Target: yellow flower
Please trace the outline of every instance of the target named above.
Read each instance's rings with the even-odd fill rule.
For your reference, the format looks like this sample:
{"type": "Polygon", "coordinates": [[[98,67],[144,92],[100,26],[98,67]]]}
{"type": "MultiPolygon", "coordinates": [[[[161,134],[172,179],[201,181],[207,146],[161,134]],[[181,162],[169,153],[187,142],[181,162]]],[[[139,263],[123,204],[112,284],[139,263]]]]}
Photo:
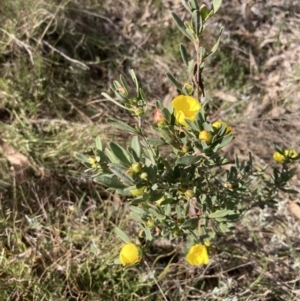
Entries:
{"type": "Polygon", "coordinates": [[[96,168],[97,166],[97,162],[95,158],[93,157],[89,157],[88,159],[89,165],[90,163],[92,168],[96,168]]]}
{"type": "Polygon", "coordinates": [[[207,142],[205,143],[210,144],[212,140],[212,134],[210,132],[203,130],[205,131],[201,131],[199,134],[199,140],[202,141],[207,142]]]}
{"type": "Polygon", "coordinates": [[[222,125],[226,127],[226,134],[233,134],[232,127],[227,125],[226,123],[220,120],[215,121],[212,125],[214,127],[218,129],[222,127],[222,125]]]}
{"type": "Polygon", "coordinates": [[[132,265],[140,261],[141,259],[140,252],[140,248],[136,245],[132,243],[126,243],[122,248],[119,257],[121,262],[123,266],[130,265],[132,265]]]}
{"type": "Polygon", "coordinates": [[[274,160],[278,163],[283,163],[287,160],[291,160],[295,159],[298,155],[297,151],[293,150],[284,150],[283,154],[280,153],[276,151],[273,155],[274,160]]]}
{"type": "Polygon", "coordinates": [[[144,191],[145,191],[146,187],[142,187],[140,188],[135,189],[131,190],[130,189],[131,194],[135,197],[139,197],[139,196],[143,195],[144,191]]]}
{"type": "Polygon", "coordinates": [[[298,155],[297,151],[293,150],[285,150],[284,153],[285,157],[292,159],[295,159],[298,155]]]}
{"type": "Polygon", "coordinates": [[[284,163],[285,161],[285,156],[281,154],[278,152],[274,152],[273,156],[274,160],[278,163],[284,163]]]}
{"type": "Polygon", "coordinates": [[[207,264],[209,263],[209,259],[206,246],[201,244],[197,244],[193,246],[192,246],[189,251],[186,257],[186,259],[190,265],[193,265],[198,266],[202,264],[207,264]]]}
{"type": "Polygon", "coordinates": [[[198,100],[190,96],[180,95],[179,95],[172,100],[172,106],[173,104],[175,118],[177,122],[185,126],[187,126],[186,121],[185,123],[185,118],[190,120],[193,121],[196,119],[196,116],[200,109],[201,109],[201,105],[198,100]]]}

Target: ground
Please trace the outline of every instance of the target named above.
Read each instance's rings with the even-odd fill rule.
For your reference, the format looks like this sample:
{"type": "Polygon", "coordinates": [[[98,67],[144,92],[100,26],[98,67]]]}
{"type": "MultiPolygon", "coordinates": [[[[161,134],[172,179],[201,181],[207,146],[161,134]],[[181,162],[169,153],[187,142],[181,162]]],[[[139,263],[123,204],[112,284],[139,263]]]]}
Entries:
{"type": "MultiPolygon", "coordinates": [[[[96,300],[164,300],[164,294],[168,300],[300,300],[300,222],[297,218],[297,195],[281,194],[276,208],[255,208],[243,216],[231,235],[218,237],[210,249],[211,262],[208,266],[193,268],[185,262],[181,243],[158,243],[145,258],[150,268],[143,262],[135,267],[124,269],[111,263],[118,254],[121,244],[112,231],[115,225],[133,232],[134,226],[127,216],[126,200],[110,194],[90,179],[74,156],[74,151],[89,152],[98,134],[105,142],[112,139],[125,140],[119,131],[113,131],[105,122],[106,118],[112,116],[128,121],[129,115],[104,99],[100,92],[108,92],[112,81],[133,68],[145,89],[152,106],[157,98],[167,105],[177,93],[164,75],[168,70],[179,78],[184,77],[178,44],[186,41],[177,31],[168,10],[173,10],[184,19],[187,15],[179,0],[170,1],[162,0],[113,0],[13,1],[5,0],[0,9],[0,260],[0,300],[96,300]],[[158,288],[149,269],[153,270],[162,292],[158,288]]],[[[251,152],[257,167],[272,166],[273,143],[300,151],[300,88],[300,46],[300,6],[298,0],[276,1],[233,0],[224,2],[217,16],[212,19],[208,34],[202,38],[205,45],[212,45],[221,27],[225,27],[219,49],[204,70],[204,79],[211,120],[222,118],[232,126],[236,137],[226,152],[229,159],[244,158],[251,152]]],[[[300,172],[299,168],[291,182],[291,188],[299,191],[300,172]]]]}

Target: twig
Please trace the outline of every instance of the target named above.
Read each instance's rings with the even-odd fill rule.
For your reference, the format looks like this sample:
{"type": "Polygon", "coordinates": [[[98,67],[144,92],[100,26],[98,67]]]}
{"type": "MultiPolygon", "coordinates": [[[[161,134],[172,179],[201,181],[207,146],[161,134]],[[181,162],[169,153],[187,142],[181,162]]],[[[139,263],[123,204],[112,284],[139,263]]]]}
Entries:
{"type": "Polygon", "coordinates": [[[161,287],[155,277],[154,274],[151,270],[147,262],[146,261],[145,259],[144,262],[147,268],[151,274],[151,275],[155,282],[157,286],[165,301],[169,301],[168,300],[165,295],[161,287]]]}

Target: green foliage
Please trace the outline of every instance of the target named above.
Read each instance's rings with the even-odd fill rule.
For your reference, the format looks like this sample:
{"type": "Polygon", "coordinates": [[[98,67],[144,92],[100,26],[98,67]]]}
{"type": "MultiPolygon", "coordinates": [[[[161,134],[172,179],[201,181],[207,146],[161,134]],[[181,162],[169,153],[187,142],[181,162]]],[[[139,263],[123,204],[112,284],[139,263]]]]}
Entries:
{"type": "MultiPolygon", "coordinates": [[[[115,94],[117,100],[105,93],[101,94],[117,105],[127,109],[136,123],[135,128],[122,121],[109,119],[109,123],[133,135],[130,146],[125,149],[117,143],[111,141],[104,150],[98,137],[96,144],[101,146],[94,149],[95,157],[91,159],[90,170],[97,172],[95,180],[108,188],[108,190],[126,196],[131,204],[131,217],[135,219],[140,230],[139,235],[144,238],[143,249],[147,250],[155,238],[161,237],[172,240],[178,237],[184,237],[195,243],[203,243],[214,239],[217,234],[230,232],[231,228],[244,212],[257,205],[273,206],[278,190],[294,193],[285,187],[296,171],[285,164],[281,170],[274,168],[274,176],[270,179],[265,178],[265,170],[255,170],[250,152],[248,160],[240,162],[238,158],[227,170],[222,169],[223,165],[228,164],[228,160],[223,155],[222,151],[234,138],[232,128],[220,120],[210,124],[205,103],[200,105],[201,95],[205,94],[202,79],[206,59],[215,54],[220,44],[222,28],[211,50],[203,47],[201,38],[207,27],[206,23],[219,9],[222,1],[213,1],[213,9],[209,10],[205,5],[199,8],[197,1],[192,0],[182,3],[191,16],[191,22],[183,22],[175,12],[171,14],[180,32],[193,43],[195,50],[195,59],[190,59],[185,45],[180,44],[180,53],[187,72],[185,84],[180,83],[171,73],[167,72],[167,77],[182,95],[174,99],[169,107],[165,108],[160,101],[156,101],[156,109],[154,113],[154,123],[151,127],[159,138],[154,138],[146,131],[147,125],[144,114],[148,106],[148,101],[133,70],[129,71],[133,88],[128,84],[124,77],[120,77],[120,82],[115,81],[111,89],[115,94]]],[[[116,233],[125,243],[130,239],[118,228],[116,233]]],[[[289,162],[295,161],[299,157],[292,157],[289,162]]]]}

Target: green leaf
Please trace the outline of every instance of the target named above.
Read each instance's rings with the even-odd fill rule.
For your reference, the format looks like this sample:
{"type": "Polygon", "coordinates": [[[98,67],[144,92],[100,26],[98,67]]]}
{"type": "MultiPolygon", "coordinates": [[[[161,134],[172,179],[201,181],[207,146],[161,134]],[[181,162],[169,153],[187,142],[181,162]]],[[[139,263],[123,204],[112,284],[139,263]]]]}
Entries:
{"type": "Polygon", "coordinates": [[[206,52],[206,49],[205,48],[201,46],[201,48],[200,46],[198,51],[200,59],[200,60],[202,63],[203,64],[204,64],[204,60],[206,52]]]}
{"type": "Polygon", "coordinates": [[[89,161],[88,157],[81,153],[77,152],[75,152],[74,155],[78,160],[85,163],[89,163],[89,161]]]}
{"type": "Polygon", "coordinates": [[[180,91],[182,91],[182,85],[178,82],[177,81],[169,72],[166,72],[166,75],[172,84],[180,91]]]}
{"type": "Polygon", "coordinates": [[[186,2],[185,0],[181,0],[182,3],[185,8],[191,13],[192,13],[191,9],[190,8],[186,2]]]}
{"type": "Polygon", "coordinates": [[[189,64],[187,51],[184,45],[182,44],[180,44],[180,51],[182,59],[186,66],[188,66],[188,64],[189,64]]]}
{"type": "Polygon", "coordinates": [[[101,175],[94,178],[94,182],[98,183],[106,187],[117,189],[122,189],[126,187],[115,175],[101,175]]]}
{"type": "Polygon", "coordinates": [[[99,136],[97,136],[95,141],[96,147],[97,149],[102,151],[102,144],[101,140],[99,136]]]}
{"type": "Polygon", "coordinates": [[[119,163],[119,160],[110,149],[106,148],[105,151],[106,156],[107,156],[112,163],[119,163]]]}
{"type": "Polygon", "coordinates": [[[190,75],[194,75],[195,61],[194,60],[190,60],[188,63],[188,72],[190,75]]]}
{"type": "Polygon", "coordinates": [[[108,118],[107,120],[107,124],[108,123],[115,127],[125,131],[133,134],[137,134],[137,132],[134,128],[122,121],[112,118],[108,118]]]}
{"type": "Polygon", "coordinates": [[[214,14],[218,11],[222,4],[222,0],[213,0],[213,8],[214,14]]]}
{"type": "Polygon", "coordinates": [[[122,264],[120,260],[120,258],[115,258],[113,262],[115,264],[119,264],[117,265],[122,264]]]}
{"type": "Polygon", "coordinates": [[[114,86],[116,90],[117,90],[123,86],[117,81],[115,80],[114,79],[113,84],[114,86]]]}
{"type": "Polygon", "coordinates": [[[111,151],[112,151],[116,158],[118,158],[120,162],[122,162],[124,165],[129,166],[131,165],[131,162],[129,160],[129,155],[127,151],[119,145],[117,143],[111,142],[110,141],[109,146],[111,151]]]}
{"type": "Polygon", "coordinates": [[[200,8],[200,13],[203,21],[205,21],[213,14],[213,10],[210,11],[207,7],[208,6],[202,6],[201,10],[200,8]]]}
{"type": "Polygon", "coordinates": [[[197,10],[199,10],[199,6],[197,0],[189,0],[189,4],[192,11],[197,10]]]}
{"type": "Polygon", "coordinates": [[[209,214],[208,217],[211,218],[219,218],[224,217],[228,215],[232,215],[236,213],[235,212],[231,210],[223,209],[225,210],[218,210],[213,213],[209,214]]]}
{"type": "Polygon", "coordinates": [[[192,35],[187,32],[185,25],[182,21],[175,13],[171,11],[170,14],[171,12],[172,17],[174,20],[177,26],[182,33],[193,42],[194,42],[194,39],[192,35]]]}
{"type": "Polygon", "coordinates": [[[151,184],[156,182],[157,168],[155,165],[151,165],[151,166],[146,167],[145,172],[146,172],[148,176],[148,180],[151,184]]]}
{"type": "MultiPolygon", "coordinates": [[[[125,189],[115,189],[111,192],[114,192],[118,194],[123,196],[127,196],[132,197],[132,194],[130,193],[131,192],[125,189]]],[[[106,190],[110,191],[112,190],[108,189],[106,190]]]]}
{"type": "Polygon", "coordinates": [[[143,89],[140,88],[139,90],[139,94],[142,99],[144,102],[145,103],[147,103],[147,99],[143,89]]]}
{"type": "Polygon", "coordinates": [[[183,214],[183,213],[180,206],[178,205],[176,205],[175,209],[176,207],[175,211],[176,209],[177,218],[181,218],[183,214]]]}
{"type": "Polygon", "coordinates": [[[124,243],[129,243],[131,242],[129,237],[120,229],[117,227],[116,226],[114,230],[116,234],[124,243]]]}
{"type": "Polygon", "coordinates": [[[155,146],[159,146],[166,145],[165,141],[164,141],[160,138],[159,138],[152,137],[148,139],[149,144],[155,146]]]}
{"type": "Polygon", "coordinates": [[[161,110],[164,108],[164,107],[161,101],[160,100],[156,100],[156,108],[157,108],[161,110]]]}
{"type": "Polygon", "coordinates": [[[102,92],[101,95],[102,95],[107,99],[114,103],[120,107],[124,109],[129,110],[129,109],[121,104],[117,101],[115,100],[106,93],[102,92]]]}
{"type": "Polygon", "coordinates": [[[160,203],[160,205],[164,205],[171,204],[169,205],[176,204],[180,201],[178,199],[174,198],[168,198],[164,200],[160,203]]]}
{"type": "Polygon", "coordinates": [[[296,190],[291,189],[287,189],[280,187],[278,187],[281,191],[292,194],[297,194],[300,193],[296,190]]]}
{"type": "Polygon", "coordinates": [[[141,156],[141,148],[139,140],[137,136],[135,136],[132,138],[131,145],[132,149],[134,150],[138,158],[142,157],[141,156]]]}
{"type": "Polygon", "coordinates": [[[202,157],[198,156],[190,155],[186,155],[176,160],[175,164],[178,165],[188,165],[186,166],[194,164],[199,161],[199,159],[202,157]]]}
{"type": "Polygon", "coordinates": [[[136,92],[137,96],[139,96],[139,92],[140,92],[139,88],[139,84],[137,78],[133,69],[132,68],[129,72],[131,76],[133,82],[135,83],[136,87],[136,92]]]}
{"type": "Polygon", "coordinates": [[[220,42],[223,29],[223,27],[222,27],[219,34],[217,41],[213,47],[212,48],[209,54],[206,58],[207,58],[214,54],[217,50],[219,46],[220,42]]]}
{"type": "Polygon", "coordinates": [[[164,213],[166,216],[170,216],[171,212],[171,208],[170,204],[166,204],[166,206],[164,206],[164,213]]]}
{"type": "Polygon", "coordinates": [[[139,213],[134,212],[130,212],[129,215],[129,217],[137,221],[142,222],[143,222],[143,219],[142,219],[141,215],[137,214],[139,213]]]}
{"type": "Polygon", "coordinates": [[[127,185],[134,185],[134,181],[133,180],[126,172],[123,168],[124,167],[120,164],[113,163],[108,165],[112,173],[113,173],[127,185]]]}
{"type": "Polygon", "coordinates": [[[190,230],[194,229],[198,226],[199,218],[191,218],[187,220],[181,225],[182,230],[183,229],[190,229],[190,230]]]}
{"type": "Polygon", "coordinates": [[[129,89],[127,82],[124,76],[122,75],[120,75],[120,80],[125,89],[128,91],[129,89]]]}
{"type": "Polygon", "coordinates": [[[203,24],[202,23],[202,18],[200,13],[199,10],[194,10],[192,14],[192,19],[193,29],[196,35],[199,36],[200,32],[201,34],[203,24]]]}
{"type": "Polygon", "coordinates": [[[150,230],[148,227],[145,227],[144,230],[147,242],[148,241],[152,241],[153,238],[150,230]]]}
{"type": "Polygon", "coordinates": [[[143,215],[145,214],[145,210],[139,207],[135,206],[129,206],[129,207],[131,211],[136,213],[142,216],[143,215]]]}
{"type": "Polygon", "coordinates": [[[172,115],[171,114],[167,108],[163,108],[161,112],[163,116],[169,124],[170,122],[171,124],[172,119],[172,115]]]}
{"type": "Polygon", "coordinates": [[[189,119],[185,118],[185,121],[189,127],[195,131],[200,131],[199,127],[198,129],[198,124],[193,121],[192,121],[189,119]]]}

